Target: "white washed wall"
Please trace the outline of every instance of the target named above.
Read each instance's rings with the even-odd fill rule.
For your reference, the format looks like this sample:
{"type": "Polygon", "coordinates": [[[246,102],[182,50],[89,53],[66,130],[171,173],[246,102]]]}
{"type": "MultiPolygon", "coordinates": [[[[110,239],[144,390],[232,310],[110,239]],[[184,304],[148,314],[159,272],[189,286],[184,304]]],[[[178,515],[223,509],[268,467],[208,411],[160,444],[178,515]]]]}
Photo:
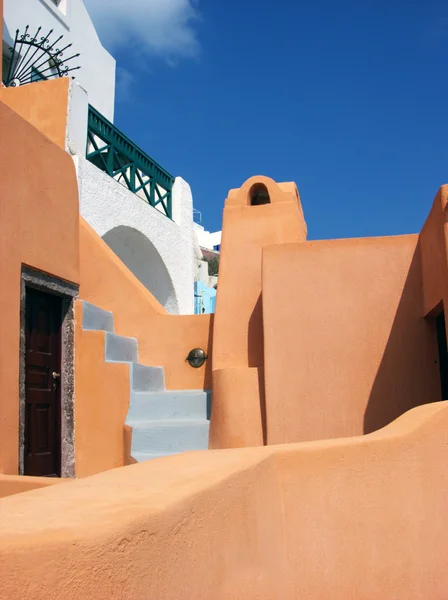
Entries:
{"type": "Polygon", "coordinates": [[[171,314],[194,314],[194,264],[192,202],[190,186],[180,178],[176,178],[173,196],[173,206],[177,223],[171,220],[139,198],[122,185],[80,156],[74,158],[77,165],[80,194],[80,212],[85,219],[171,314]]]}

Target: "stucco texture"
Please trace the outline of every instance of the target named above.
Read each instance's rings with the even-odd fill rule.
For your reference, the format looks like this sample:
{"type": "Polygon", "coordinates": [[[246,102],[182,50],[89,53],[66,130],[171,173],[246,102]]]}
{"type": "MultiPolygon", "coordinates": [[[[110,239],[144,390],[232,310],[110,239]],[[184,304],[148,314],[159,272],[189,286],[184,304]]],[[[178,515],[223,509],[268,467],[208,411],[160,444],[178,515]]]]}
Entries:
{"type": "Polygon", "coordinates": [[[192,452],[119,469],[64,485],[30,492],[1,500],[0,521],[0,599],[11,600],[26,598],[52,600],[97,598],[103,600],[177,599],[258,600],[298,599],[343,600],[350,598],[412,600],[445,600],[448,587],[446,560],[448,550],[447,529],[448,475],[444,466],[448,459],[448,403],[439,403],[416,408],[375,434],[347,439],[225,451],[192,452]]]}
{"type": "Polygon", "coordinates": [[[82,303],[77,301],[75,309],[75,344],[76,348],[75,359],[76,389],[75,418],[75,455],[76,477],[83,477],[126,464],[124,445],[124,425],[129,406],[130,386],[129,365],[122,363],[113,363],[104,361],[105,335],[104,331],[83,331],[82,326],[82,303]]]}
{"type": "Polygon", "coordinates": [[[320,241],[266,248],[263,255],[263,318],[265,342],[265,366],[267,441],[274,444],[359,435],[379,429],[412,407],[441,399],[437,343],[435,326],[423,318],[423,279],[417,235],[393,237],[320,241]]]}
{"type": "Polygon", "coordinates": [[[0,498],[27,492],[36,489],[38,489],[61,483],[69,483],[72,479],[53,478],[10,475],[0,475],[0,498]]]}
{"type": "Polygon", "coordinates": [[[69,78],[61,78],[42,82],[36,82],[31,85],[27,85],[16,88],[0,88],[0,101],[12,109],[62,149],[65,149],[68,102],[68,95],[70,83],[69,78]]]}

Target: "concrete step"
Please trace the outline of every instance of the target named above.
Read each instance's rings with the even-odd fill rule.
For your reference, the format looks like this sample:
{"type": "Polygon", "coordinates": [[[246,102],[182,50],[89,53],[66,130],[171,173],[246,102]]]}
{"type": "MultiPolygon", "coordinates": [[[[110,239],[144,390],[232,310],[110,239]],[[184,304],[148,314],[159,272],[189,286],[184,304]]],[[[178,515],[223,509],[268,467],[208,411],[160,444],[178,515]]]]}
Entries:
{"type": "Polygon", "coordinates": [[[82,302],[83,308],[83,315],[82,326],[84,330],[102,330],[114,333],[114,320],[113,313],[102,309],[88,302],[84,301],[82,302]]]}
{"type": "Polygon", "coordinates": [[[163,453],[163,454],[180,452],[190,450],[204,450],[208,448],[209,428],[209,421],[205,419],[200,419],[196,420],[190,419],[174,419],[168,420],[134,422],[132,426],[132,448],[131,455],[134,456],[134,453],[163,453]]]}
{"type": "Polygon", "coordinates": [[[165,390],[165,379],[164,368],[159,366],[148,366],[137,363],[133,363],[130,368],[131,380],[131,403],[132,401],[132,392],[161,392],[165,390]]]}
{"type": "Polygon", "coordinates": [[[106,332],[105,335],[105,360],[115,362],[138,362],[138,344],[137,339],[121,336],[114,333],[106,332]]]}
{"type": "Polygon", "coordinates": [[[210,401],[211,393],[203,390],[187,390],[173,391],[172,390],[159,392],[135,392],[131,394],[131,399],[130,406],[127,418],[127,422],[130,426],[134,422],[149,420],[162,420],[174,418],[181,419],[204,419],[210,417],[210,401]]]}

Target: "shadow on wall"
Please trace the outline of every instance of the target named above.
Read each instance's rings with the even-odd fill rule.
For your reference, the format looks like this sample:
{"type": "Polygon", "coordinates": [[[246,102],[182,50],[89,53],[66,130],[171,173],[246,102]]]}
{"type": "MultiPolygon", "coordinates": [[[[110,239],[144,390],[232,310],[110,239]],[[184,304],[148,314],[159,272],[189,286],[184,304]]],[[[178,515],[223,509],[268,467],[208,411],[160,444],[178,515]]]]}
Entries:
{"type": "Polygon", "coordinates": [[[260,293],[248,322],[248,367],[258,367],[264,365],[264,346],[263,323],[262,300],[262,296],[260,293]]]}
{"type": "Polygon", "coordinates": [[[119,226],[106,233],[102,238],[114,252],[169,313],[175,314],[179,312],[178,302],[170,275],[159,253],[147,237],[135,229],[127,226],[119,226]]]}
{"type": "Polygon", "coordinates": [[[263,440],[263,444],[267,445],[267,426],[266,403],[264,375],[264,344],[263,321],[262,298],[262,294],[260,294],[257,300],[252,313],[249,319],[248,328],[248,364],[249,368],[258,368],[258,387],[260,395],[260,408],[263,440]]]}
{"type": "Polygon", "coordinates": [[[441,400],[440,381],[438,366],[437,339],[435,323],[423,317],[423,286],[420,248],[418,244],[413,256],[387,344],[372,387],[364,417],[364,433],[368,434],[385,426],[407,411],[416,406],[441,400]]]}

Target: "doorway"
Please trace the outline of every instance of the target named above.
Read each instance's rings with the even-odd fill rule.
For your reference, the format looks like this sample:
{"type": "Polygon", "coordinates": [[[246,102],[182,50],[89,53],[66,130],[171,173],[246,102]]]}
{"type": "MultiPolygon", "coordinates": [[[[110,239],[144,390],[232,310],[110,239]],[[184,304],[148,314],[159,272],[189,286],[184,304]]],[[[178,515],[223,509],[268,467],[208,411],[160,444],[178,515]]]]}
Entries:
{"type": "Polygon", "coordinates": [[[446,331],[446,327],[444,311],[443,309],[442,312],[435,318],[436,326],[438,350],[440,378],[441,384],[441,390],[442,400],[448,400],[448,355],[446,331]]]}
{"type": "Polygon", "coordinates": [[[74,390],[74,345],[75,323],[74,316],[75,300],[78,295],[78,285],[22,264],[21,282],[19,412],[19,424],[18,471],[20,475],[75,477],[74,422],[75,397],[74,390]]]}
{"type": "Polygon", "coordinates": [[[61,337],[62,315],[62,298],[33,288],[27,288],[25,310],[25,410],[24,453],[24,475],[60,477],[61,473],[61,337]]]}

